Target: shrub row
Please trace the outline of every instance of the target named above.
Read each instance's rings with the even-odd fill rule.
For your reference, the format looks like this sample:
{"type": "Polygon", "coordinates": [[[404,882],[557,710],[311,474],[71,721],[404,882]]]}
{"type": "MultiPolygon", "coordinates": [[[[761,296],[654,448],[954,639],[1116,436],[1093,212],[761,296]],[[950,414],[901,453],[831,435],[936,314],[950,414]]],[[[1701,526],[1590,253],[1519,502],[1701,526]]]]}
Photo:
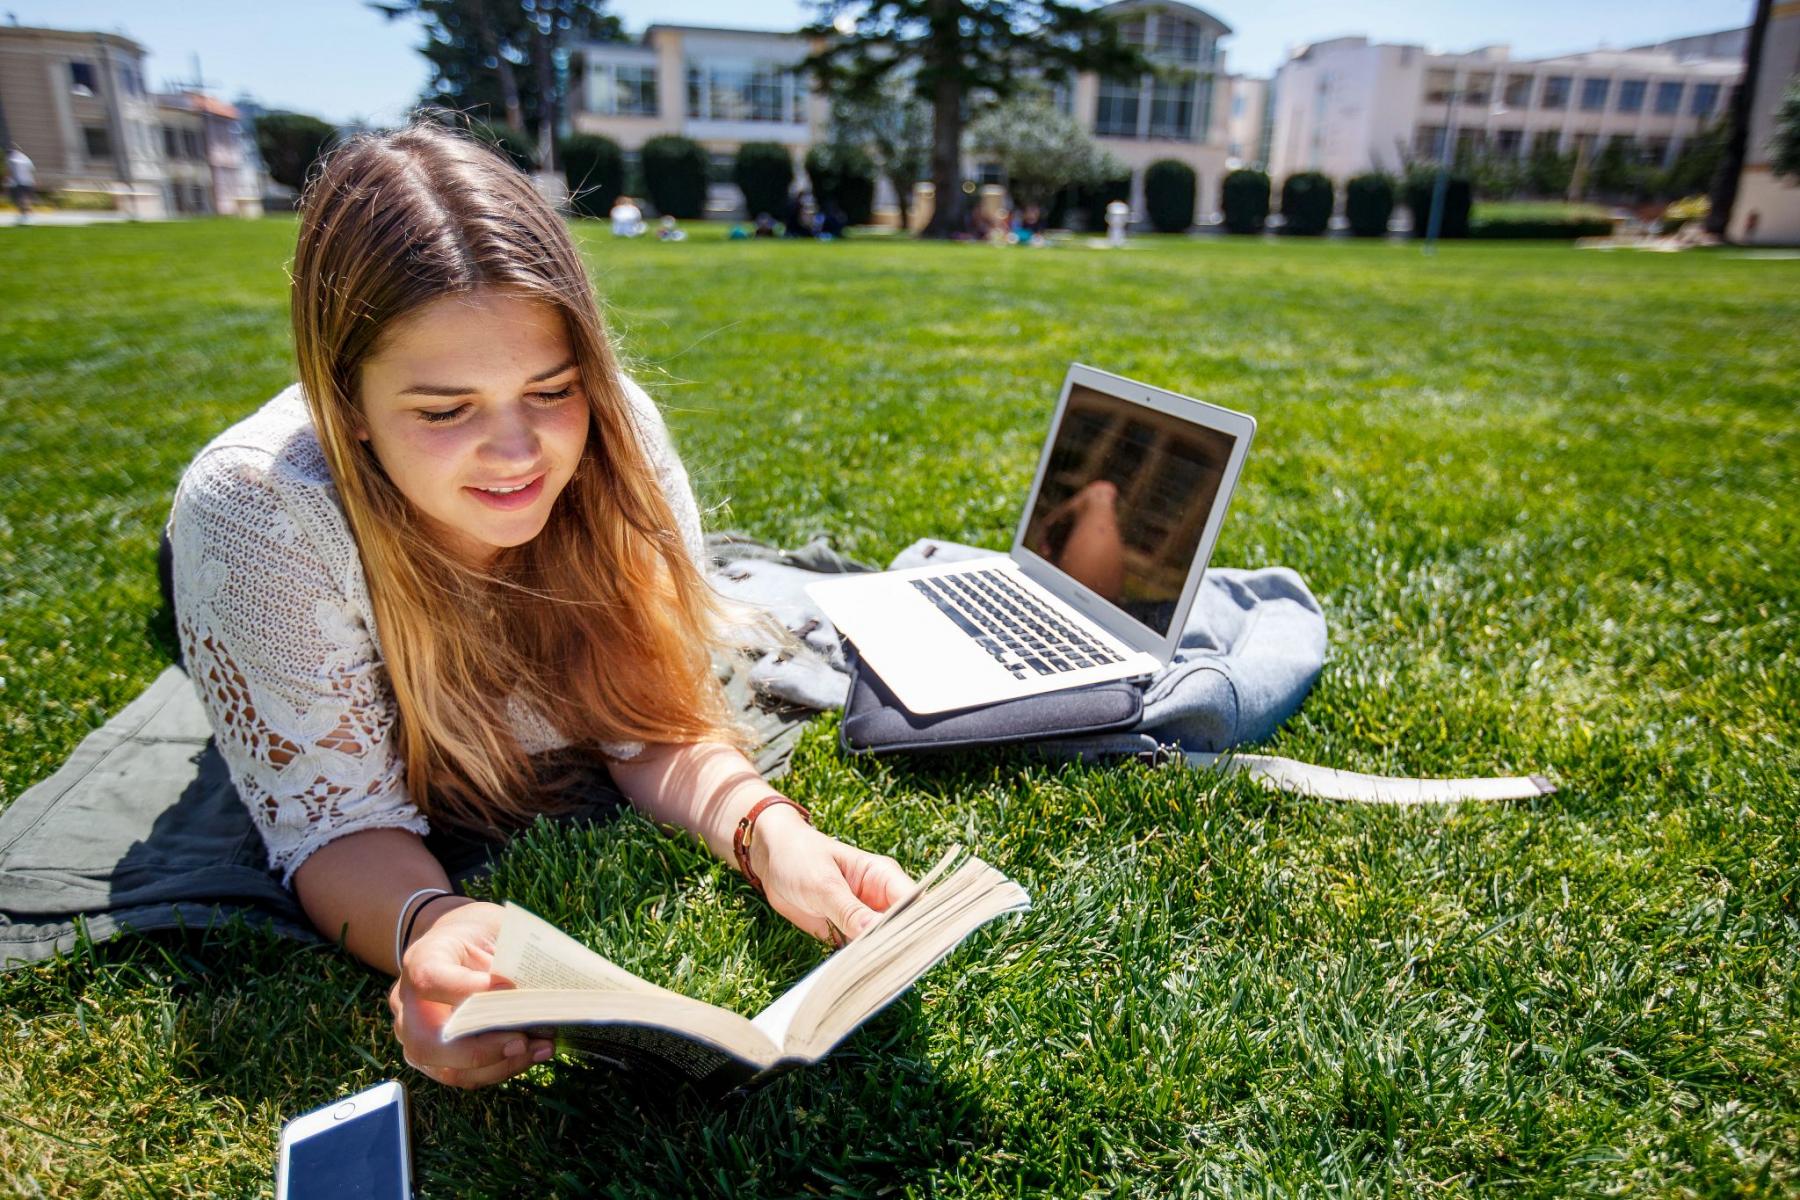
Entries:
{"type": "Polygon", "coordinates": [[[1612,234],[1613,222],[1605,210],[1589,206],[1519,203],[1515,204],[1485,204],[1474,209],[1470,225],[1470,236],[1476,238],[1507,239],[1550,239],[1571,240],[1584,237],[1603,237],[1612,234]]]}

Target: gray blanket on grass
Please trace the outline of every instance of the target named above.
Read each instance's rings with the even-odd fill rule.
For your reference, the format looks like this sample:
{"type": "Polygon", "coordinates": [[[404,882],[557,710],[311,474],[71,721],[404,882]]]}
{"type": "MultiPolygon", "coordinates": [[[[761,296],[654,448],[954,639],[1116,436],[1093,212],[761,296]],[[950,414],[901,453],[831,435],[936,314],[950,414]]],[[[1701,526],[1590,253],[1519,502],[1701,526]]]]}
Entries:
{"type": "MultiPolygon", "coordinates": [[[[128,929],[211,928],[240,914],[297,939],[317,939],[292,894],[266,866],[265,852],[212,741],[207,717],[187,676],[171,666],[126,708],[86,738],[58,771],[20,796],[0,816],[0,970],[47,959],[76,947],[82,928],[96,943],[128,929]]],[[[1318,605],[1293,571],[1209,571],[1176,660],[1149,688],[1141,730],[1067,745],[1068,753],[1133,753],[1175,741],[1190,749],[1218,749],[1267,736],[1296,708],[1321,668],[1326,630],[1318,605]]],[[[804,723],[818,710],[843,704],[848,686],[837,633],[804,596],[804,583],[822,573],[869,570],[817,540],[796,551],[783,551],[731,534],[708,538],[721,591],[770,608],[811,650],[805,654],[767,653],[749,672],[724,672],[725,689],[761,744],[753,760],[766,778],[782,775],[804,723]]],[[[433,833],[430,846],[459,884],[486,869],[494,844],[433,833]]],[[[946,542],[923,541],[901,554],[895,568],[990,553],[946,542]]],[[[603,817],[615,810],[619,799],[600,769],[574,819],[603,817]]]]}

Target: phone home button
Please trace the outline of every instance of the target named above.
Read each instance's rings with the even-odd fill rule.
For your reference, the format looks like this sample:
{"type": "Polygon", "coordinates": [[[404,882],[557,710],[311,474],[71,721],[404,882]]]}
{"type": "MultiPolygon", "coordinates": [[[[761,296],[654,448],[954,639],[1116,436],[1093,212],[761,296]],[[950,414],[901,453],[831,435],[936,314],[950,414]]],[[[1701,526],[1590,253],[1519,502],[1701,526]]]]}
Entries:
{"type": "Polygon", "coordinates": [[[342,1120],[347,1118],[354,1114],[356,1110],[356,1105],[352,1102],[347,1102],[338,1106],[333,1110],[332,1115],[334,1120],[342,1120]]]}

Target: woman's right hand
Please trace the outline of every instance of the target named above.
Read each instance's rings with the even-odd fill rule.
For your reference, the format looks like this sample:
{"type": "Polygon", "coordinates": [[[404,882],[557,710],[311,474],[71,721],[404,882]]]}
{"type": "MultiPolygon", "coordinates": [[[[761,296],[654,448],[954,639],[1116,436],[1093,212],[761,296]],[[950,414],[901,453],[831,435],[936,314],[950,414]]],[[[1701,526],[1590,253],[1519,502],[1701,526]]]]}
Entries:
{"type": "Polygon", "coordinates": [[[441,1029],[455,1005],[470,994],[513,986],[490,970],[503,909],[498,905],[456,897],[436,902],[419,918],[425,932],[416,934],[403,956],[400,973],[388,996],[405,1061],[432,1080],[452,1087],[477,1088],[502,1081],[552,1056],[553,1043],[518,1032],[501,1031],[444,1041],[441,1029]]]}

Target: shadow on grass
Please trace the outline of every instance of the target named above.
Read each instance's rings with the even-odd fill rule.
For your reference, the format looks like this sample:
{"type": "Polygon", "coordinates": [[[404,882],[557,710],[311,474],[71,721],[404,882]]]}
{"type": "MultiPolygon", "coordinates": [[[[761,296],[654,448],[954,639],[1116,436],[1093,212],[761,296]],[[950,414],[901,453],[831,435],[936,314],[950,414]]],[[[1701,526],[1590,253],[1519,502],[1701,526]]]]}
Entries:
{"type": "MultiPolygon", "coordinates": [[[[0,979],[0,995],[26,1011],[106,1011],[120,1017],[122,1069],[160,1078],[190,1101],[191,1112],[235,1112],[254,1126],[244,1138],[250,1159],[273,1162],[280,1121],[391,1076],[403,1079],[412,1095],[417,1158],[425,1195],[591,1194],[789,1194],[912,1184],[924,1191],[932,1174],[979,1142],[965,1132],[983,1121],[983,1101],[974,1084],[938,1078],[928,1045],[933,1025],[914,994],[901,998],[823,1064],[787,1074],[748,1096],[716,1099],[667,1090],[577,1059],[558,1060],[498,1087],[463,1093],[427,1082],[403,1066],[384,1001],[389,981],[330,945],[285,939],[266,921],[236,913],[211,925],[133,934],[96,944],[85,937],[61,960],[0,979]]],[[[746,1012],[802,974],[821,951],[696,847],[666,837],[639,818],[541,822],[516,838],[475,892],[518,898],[646,976],[746,1012]],[[720,994],[748,980],[743,996],[720,994]]],[[[98,1125],[74,1132],[103,1146],[111,1135],[98,1125]]],[[[158,1153],[153,1131],[146,1149],[116,1147],[129,1158],[158,1153]]]]}

